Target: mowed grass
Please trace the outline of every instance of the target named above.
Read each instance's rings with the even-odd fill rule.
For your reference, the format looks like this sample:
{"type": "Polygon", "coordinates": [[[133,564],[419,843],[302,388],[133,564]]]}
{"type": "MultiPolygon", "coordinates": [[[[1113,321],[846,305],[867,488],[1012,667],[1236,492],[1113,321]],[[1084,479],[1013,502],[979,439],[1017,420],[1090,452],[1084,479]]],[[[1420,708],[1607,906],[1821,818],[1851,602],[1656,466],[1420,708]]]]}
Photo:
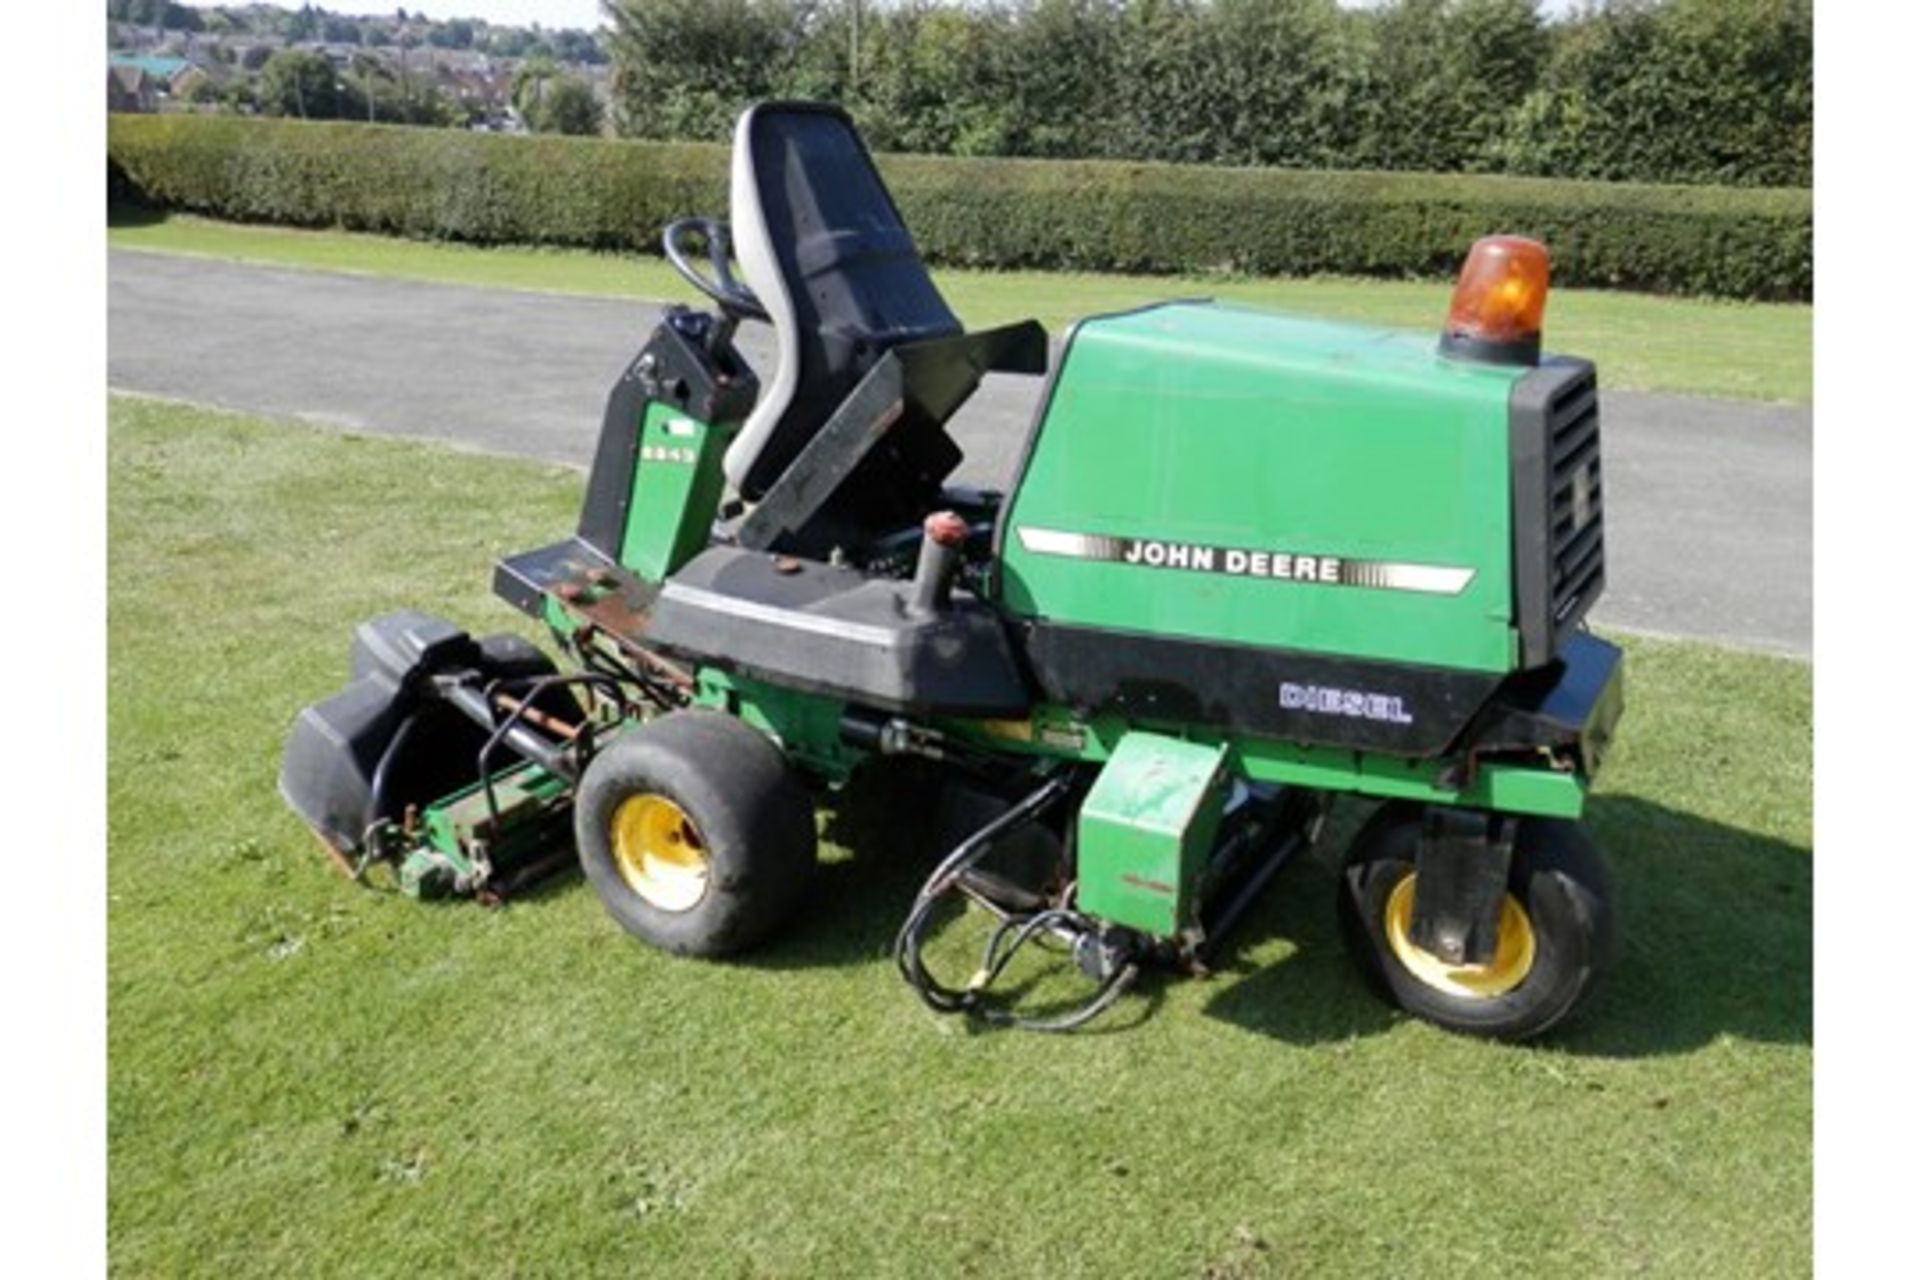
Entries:
{"type": "Polygon", "coordinates": [[[886,948],[925,865],[906,852],[918,822],[877,787],[841,800],[811,910],[780,941],[737,963],[680,962],[627,941],[576,877],[500,910],[420,904],[343,883],[275,794],[282,735],[299,707],[341,684],[351,624],[394,607],[419,606],[481,631],[512,625],[487,588],[491,559],[569,529],[582,483],[577,473],[407,443],[340,436],[159,402],[115,399],[110,406],[109,1250],[118,1274],[825,1276],[1783,1275],[1810,1270],[1811,1004],[1810,669],[1791,661],[1630,639],[1630,712],[1590,817],[1616,865],[1621,938],[1613,979],[1565,1032],[1534,1048],[1471,1042],[1398,1017],[1367,992],[1341,951],[1332,907],[1334,843],[1286,870],[1213,980],[1153,979],[1097,1032],[1066,1039],[969,1030],[926,1013],[894,975],[886,948]]]}
{"type": "MultiPolygon", "coordinates": [[[[1752,304],[1566,288],[1554,290],[1547,318],[1549,347],[1594,359],[1610,387],[1804,403],[1812,396],[1812,307],[1804,305],[1752,304]]],[[[123,222],[108,229],[113,247],[183,253],[276,265],[542,291],[693,301],[695,294],[661,258],[536,248],[481,248],[351,233],[230,224],[185,215],[123,222]]],[[[1447,283],[1326,278],[1292,279],[1182,278],[1030,272],[937,271],[934,276],[953,308],[973,328],[1033,317],[1059,335],[1073,319],[1173,297],[1205,296],[1370,323],[1436,330],[1445,315],[1451,287],[1447,283]]]]}

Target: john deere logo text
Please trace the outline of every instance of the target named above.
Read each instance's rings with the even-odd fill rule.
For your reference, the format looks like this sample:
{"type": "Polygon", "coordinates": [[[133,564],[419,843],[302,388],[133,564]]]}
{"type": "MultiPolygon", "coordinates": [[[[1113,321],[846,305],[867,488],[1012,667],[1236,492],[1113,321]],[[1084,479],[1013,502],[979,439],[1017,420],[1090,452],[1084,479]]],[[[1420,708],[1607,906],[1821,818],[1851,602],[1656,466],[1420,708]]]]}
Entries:
{"type": "Polygon", "coordinates": [[[1125,563],[1242,575],[1334,584],[1340,581],[1340,561],[1338,557],[1289,554],[1216,547],[1187,543],[1133,540],[1128,542],[1121,558],[1125,563]]]}
{"type": "Polygon", "coordinates": [[[1470,568],[1398,562],[1264,548],[1231,547],[1158,539],[1142,539],[1022,526],[1017,530],[1022,549],[1032,554],[1121,563],[1142,568],[1210,573],[1315,585],[1356,587],[1447,595],[1463,592],[1476,573],[1470,568]]]}

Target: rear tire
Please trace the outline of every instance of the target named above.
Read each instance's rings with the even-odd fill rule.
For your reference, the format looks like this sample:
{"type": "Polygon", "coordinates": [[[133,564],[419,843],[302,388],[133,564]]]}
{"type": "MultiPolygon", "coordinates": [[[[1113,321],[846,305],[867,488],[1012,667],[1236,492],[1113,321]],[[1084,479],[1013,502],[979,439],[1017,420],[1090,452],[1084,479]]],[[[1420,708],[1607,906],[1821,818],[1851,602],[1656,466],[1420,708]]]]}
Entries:
{"type": "Polygon", "coordinates": [[[1423,811],[1419,805],[1397,802],[1383,805],[1355,836],[1340,874],[1338,908],[1349,954],[1381,993],[1408,1012],[1449,1030],[1512,1041],[1529,1039],[1554,1027],[1594,988],[1610,957],[1613,923],[1611,879],[1602,856],[1577,823],[1535,818],[1521,818],[1515,835],[1501,943],[1494,962],[1476,969],[1449,966],[1415,947],[1404,935],[1423,811]]]}
{"type": "Polygon", "coordinates": [[[731,717],[705,709],[672,713],[619,735],[593,758],[581,780],[575,802],[576,837],[583,869],[609,913],[630,933],[656,947],[681,955],[716,956],[751,948],[784,923],[800,904],[817,855],[812,803],[778,747],[765,736],[731,717]]]}

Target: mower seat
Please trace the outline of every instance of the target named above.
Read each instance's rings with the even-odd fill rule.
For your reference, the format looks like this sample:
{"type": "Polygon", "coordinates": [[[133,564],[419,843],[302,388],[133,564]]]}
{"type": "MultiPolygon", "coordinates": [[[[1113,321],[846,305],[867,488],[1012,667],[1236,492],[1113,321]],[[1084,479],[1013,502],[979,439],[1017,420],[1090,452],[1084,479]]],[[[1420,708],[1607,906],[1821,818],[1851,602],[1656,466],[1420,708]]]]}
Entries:
{"type": "Polygon", "coordinates": [[[748,108],[736,126],[731,175],[731,232],[742,273],[768,314],[777,339],[778,365],[722,462],[734,489],[756,502],[774,484],[874,365],[890,350],[905,343],[958,335],[962,327],[935,288],[896,207],[850,118],[839,108],[825,104],[767,103],[748,108]]]}

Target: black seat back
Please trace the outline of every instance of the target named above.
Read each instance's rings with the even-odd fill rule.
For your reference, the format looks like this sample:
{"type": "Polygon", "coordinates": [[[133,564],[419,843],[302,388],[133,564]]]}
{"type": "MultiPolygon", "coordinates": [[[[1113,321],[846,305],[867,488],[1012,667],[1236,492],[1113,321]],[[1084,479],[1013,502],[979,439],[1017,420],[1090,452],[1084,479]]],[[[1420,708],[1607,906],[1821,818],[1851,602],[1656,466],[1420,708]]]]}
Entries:
{"type": "Polygon", "coordinates": [[[726,456],[726,473],[743,496],[756,499],[774,482],[884,353],[902,343],[961,333],[961,326],[938,293],[866,148],[844,110],[825,104],[769,103],[750,108],[737,125],[733,156],[731,229],[744,276],[769,313],[780,343],[780,368],[763,381],[763,394],[726,456]]]}

